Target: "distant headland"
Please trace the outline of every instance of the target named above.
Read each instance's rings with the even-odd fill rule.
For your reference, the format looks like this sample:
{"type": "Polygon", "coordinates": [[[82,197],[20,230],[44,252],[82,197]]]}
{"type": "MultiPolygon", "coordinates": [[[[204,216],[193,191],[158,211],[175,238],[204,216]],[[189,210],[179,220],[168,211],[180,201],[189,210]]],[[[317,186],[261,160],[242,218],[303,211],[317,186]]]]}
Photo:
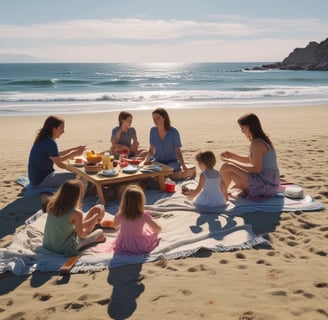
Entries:
{"type": "Polygon", "coordinates": [[[320,43],[315,42],[311,42],[304,48],[297,48],[292,51],[282,62],[278,62],[270,64],[266,64],[258,67],[251,68],[251,70],[265,70],[269,69],[290,70],[298,70],[321,71],[328,71],[328,38],[320,43]]]}

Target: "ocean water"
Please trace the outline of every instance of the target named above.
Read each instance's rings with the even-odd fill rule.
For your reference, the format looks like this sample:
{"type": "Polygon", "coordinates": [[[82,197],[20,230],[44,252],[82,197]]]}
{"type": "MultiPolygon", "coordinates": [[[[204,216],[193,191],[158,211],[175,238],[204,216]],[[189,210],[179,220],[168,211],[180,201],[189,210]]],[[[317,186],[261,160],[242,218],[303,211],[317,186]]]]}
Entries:
{"type": "Polygon", "coordinates": [[[114,111],[152,109],[157,107],[172,108],[195,108],[250,107],[311,105],[328,104],[328,72],[266,70],[268,71],[250,71],[246,69],[261,65],[264,63],[204,63],[182,64],[175,63],[123,64],[114,63],[98,64],[46,64],[0,64],[0,116],[49,114],[110,112],[114,111]]]}

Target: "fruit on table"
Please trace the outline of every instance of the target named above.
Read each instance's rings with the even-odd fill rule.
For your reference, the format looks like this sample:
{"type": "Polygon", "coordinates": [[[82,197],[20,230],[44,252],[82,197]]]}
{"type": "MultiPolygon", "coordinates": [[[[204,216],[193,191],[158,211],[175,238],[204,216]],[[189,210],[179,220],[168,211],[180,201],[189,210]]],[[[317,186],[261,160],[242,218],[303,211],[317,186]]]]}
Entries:
{"type": "Polygon", "coordinates": [[[102,155],[98,154],[90,154],[92,155],[87,155],[86,160],[90,163],[95,163],[93,164],[100,162],[102,159],[102,155]]]}
{"type": "Polygon", "coordinates": [[[83,163],[83,159],[81,158],[75,158],[75,163],[78,164],[82,164],[83,163]]]}

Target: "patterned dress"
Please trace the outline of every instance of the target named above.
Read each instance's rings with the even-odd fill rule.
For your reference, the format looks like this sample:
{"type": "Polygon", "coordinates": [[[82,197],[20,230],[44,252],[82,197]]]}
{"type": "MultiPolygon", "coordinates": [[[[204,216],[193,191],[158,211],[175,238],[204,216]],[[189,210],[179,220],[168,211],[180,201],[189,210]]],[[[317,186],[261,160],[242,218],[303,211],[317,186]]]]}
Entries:
{"type": "Polygon", "coordinates": [[[261,172],[257,173],[249,173],[248,177],[249,187],[249,193],[247,198],[252,200],[256,200],[267,199],[272,197],[276,195],[280,184],[280,177],[279,170],[277,164],[276,153],[274,149],[262,139],[259,139],[268,147],[269,151],[264,154],[262,168],[261,172]]]}

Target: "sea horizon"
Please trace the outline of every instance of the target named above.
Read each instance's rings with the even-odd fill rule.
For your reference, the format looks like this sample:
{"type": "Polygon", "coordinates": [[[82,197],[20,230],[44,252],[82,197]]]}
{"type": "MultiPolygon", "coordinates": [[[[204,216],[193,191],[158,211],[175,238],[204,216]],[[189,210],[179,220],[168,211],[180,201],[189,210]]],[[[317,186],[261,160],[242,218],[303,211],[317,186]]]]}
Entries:
{"type": "Polygon", "coordinates": [[[253,67],[257,67],[268,62],[236,62],[172,63],[41,63],[0,63],[0,115],[4,116],[114,112],[125,110],[147,110],[159,107],[170,109],[221,108],[229,108],[240,107],[245,108],[324,105],[328,105],[328,73],[323,71],[260,70],[252,70],[253,67]]]}

